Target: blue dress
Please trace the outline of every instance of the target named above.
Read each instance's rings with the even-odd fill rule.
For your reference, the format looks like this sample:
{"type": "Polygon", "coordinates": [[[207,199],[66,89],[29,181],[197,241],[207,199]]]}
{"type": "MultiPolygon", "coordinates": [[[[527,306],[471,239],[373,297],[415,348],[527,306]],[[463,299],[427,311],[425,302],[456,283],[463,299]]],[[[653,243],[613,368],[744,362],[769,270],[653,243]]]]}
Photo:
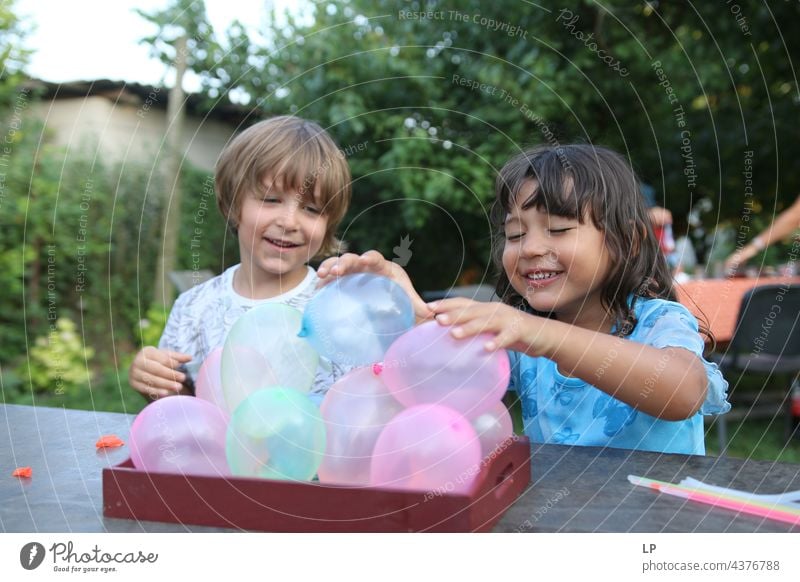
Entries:
{"type": "MultiPolygon", "coordinates": [[[[725,414],[730,408],[726,395],[728,384],[716,365],[703,359],[703,343],[695,317],[679,303],[658,299],[640,299],[633,306],[638,325],[626,339],[658,348],[673,347],[685,348],[702,359],[708,378],[707,397],[698,413],[682,421],[661,420],[635,409],[582,380],[563,376],[553,361],[511,351],[511,390],[516,390],[520,396],[525,432],[532,442],[590,446],[601,446],[672,453],[705,454],[703,414],[725,414]]],[[[665,358],[663,367],[656,366],[654,376],[670,365],[665,358]]],[[[613,366],[613,352],[604,361],[613,366]]],[[[603,374],[603,366],[596,373],[603,374]]],[[[644,392],[650,387],[642,386],[644,392]]]]}

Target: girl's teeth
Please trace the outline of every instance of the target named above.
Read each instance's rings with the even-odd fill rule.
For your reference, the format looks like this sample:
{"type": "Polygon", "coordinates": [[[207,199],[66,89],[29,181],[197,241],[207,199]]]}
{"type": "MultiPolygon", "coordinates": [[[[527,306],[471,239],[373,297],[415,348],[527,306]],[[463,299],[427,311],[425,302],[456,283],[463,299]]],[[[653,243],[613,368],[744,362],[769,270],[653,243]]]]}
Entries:
{"type": "Polygon", "coordinates": [[[553,277],[556,276],[556,273],[535,273],[537,274],[530,275],[529,278],[533,280],[539,280],[548,279],[553,277]]]}

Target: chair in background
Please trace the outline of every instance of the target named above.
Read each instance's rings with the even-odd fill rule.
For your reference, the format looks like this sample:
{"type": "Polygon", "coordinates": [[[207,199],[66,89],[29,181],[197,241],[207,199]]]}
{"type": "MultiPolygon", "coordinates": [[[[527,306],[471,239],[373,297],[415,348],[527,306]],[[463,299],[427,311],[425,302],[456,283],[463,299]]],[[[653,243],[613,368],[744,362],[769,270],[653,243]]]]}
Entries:
{"type": "Polygon", "coordinates": [[[785,375],[787,379],[787,389],[778,406],[760,408],[759,399],[763,400],[763,388],[768,380],[764,382],[760,391],[754,394],[737,394],[734,386],[730,388],[729,399],[734,407],[731,412],[716,418],[720,448],[720,454],[724,454],[728,444],[727,427],[728,416],[735,418],[749,418],[773,415],[782,408],[787,412],[787,434],[791,419],[789,407],[789,391],[792,380],[800,371],[800,285],[765,285],[754,288],[746,293],[742,299],[733,338],[725,352],[711,355],[711,360],[716,362],[727,380],[730,372],[742,373],[755,372],[770,378],[774,375],[785,375]],[[737,400],[749,406],[741,415],[736,404],[737,400]]]}

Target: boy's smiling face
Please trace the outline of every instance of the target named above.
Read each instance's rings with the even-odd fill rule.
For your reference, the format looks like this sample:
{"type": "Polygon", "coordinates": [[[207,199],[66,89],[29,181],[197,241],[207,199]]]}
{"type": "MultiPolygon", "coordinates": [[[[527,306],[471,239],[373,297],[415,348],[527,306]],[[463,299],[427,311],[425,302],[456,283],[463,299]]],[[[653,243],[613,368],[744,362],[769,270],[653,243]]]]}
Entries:
{"type": "Polygon", "coordinates": [[[506,239],[502,259],[504,269],[513,288],[537,311],[555,313],[559,319],[587,327],[595,327],[596,321],[604,321],[605,311],[601,301],[601,286],[610,269],[611,262],[604,235],[588,218],[581,222],[574,218],[551,215],[539,210],[534,206],[523,208],[538,186],[535,180],[528,180],[521,189],[510,212],[506,217],[505,230],[506,239]]]}
{"type": "MultiPolygon", "coordinates": [[[[237,228],[243,274],[250,279],[253,288],[278,284],[278,289],[285,291],[299,284],[307,274],[306,263],[318,253],[324,240],[328,222],[327,216],[322,212],[322,206],[304,198],[296,189],[285,188],[282,179],[269,176],[264,180],[262,191],[245,193],[237,228]]],[[[315,191],[313,200],[319,200],[319,192],[315,191]]]]}

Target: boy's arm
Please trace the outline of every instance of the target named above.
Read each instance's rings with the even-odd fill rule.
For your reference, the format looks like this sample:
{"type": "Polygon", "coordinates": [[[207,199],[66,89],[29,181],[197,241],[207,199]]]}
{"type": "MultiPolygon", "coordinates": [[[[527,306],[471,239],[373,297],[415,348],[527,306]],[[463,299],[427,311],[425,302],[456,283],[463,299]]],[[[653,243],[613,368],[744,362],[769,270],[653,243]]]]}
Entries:
{"type": "Polygon", "coordinates": [[[358,273],[370,273],[386,277],[398,284],[405,290],[411,300],[418,323],[431,318],[433,313],[415,289],[406,271],[396,263],[386,260],[379,251],[372,250],[360,255],[348,253],[338,257],[333,257],[326,260],[320,265],[317,271],[321,287],[341,276],[358,273]]]}

